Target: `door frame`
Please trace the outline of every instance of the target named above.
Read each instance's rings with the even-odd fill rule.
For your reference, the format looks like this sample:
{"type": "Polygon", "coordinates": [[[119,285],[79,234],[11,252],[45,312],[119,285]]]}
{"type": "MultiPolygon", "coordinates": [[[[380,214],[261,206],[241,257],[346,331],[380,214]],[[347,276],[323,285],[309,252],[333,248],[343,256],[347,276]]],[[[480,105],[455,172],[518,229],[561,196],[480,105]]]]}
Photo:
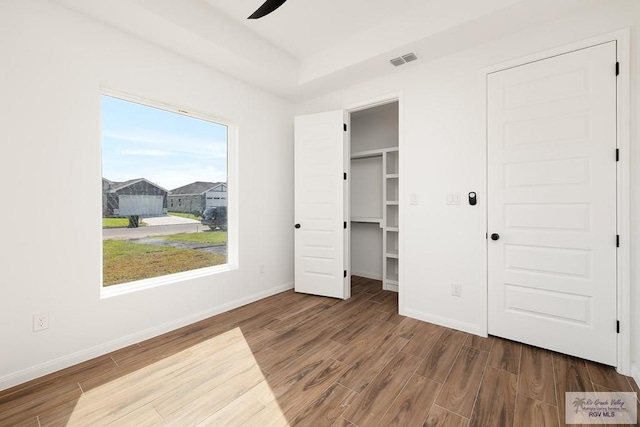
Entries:
{"type": "MultiPolygon", "coordinates": [[[[488,147],[487,118],[488,78],[489,74],[608,42],[615,41],[620,73],[617,80],[617,147],[620,151],[620,157],[617,167],[617,207],[617,232],[620,237],[620,245],[617,249],[617,317],[620,323],[620,332],[617,338],[617,371],[624,375],[631,375],[631,330],[633,326],[631,319],[630,249],[630,172],[629,168],[630,158],[630,100],[630,28],[625,28],[620,30],[604,34],[493,65],[482,70],[480,76],[483,101],[482,105],[485,158],[484,190],[488,197],[488,147]]],[[[488,336],[488,242],[484,247],[484,259],[483,270],[484,285],[482,307],[484,321],[482,327],[484,336],[488,336]]],[[[486,232],[488,233],[488,204],[483,211],[486,232]]]]}
{"type": "MultiPolygon", "coordinates": [[[[403,223],[404,185],[402,177],[404,160],[403,151],[404,142],[403,115],[404,108],[403,101],[403,91],[389,93],[358,102],[348,104],[343,107],[345,114],[345,122],[348,126],[347,137],[347,149],[346,153],[347,165],[347,172],[349,177],[351,176],[350,165],[350,157],[351,151],[350,147],[351,117],[351,113],[394,102],[398,102],[398,124],[399,176],[399,198],[398,225],[399,229],[398,236],[398,300],[399,314],[404,315],[403,280],[404,263],[403,258],[403,223]]],[[[350,246],[351,230],[350,225],[345,238],[348,242],[345,246],[348,250],[348,275],[351,275],[351,250],[350,246]]],[[[350,221],[350,177],[345,190],[346,197],[347,215],[347,220],[350,221]]]]}

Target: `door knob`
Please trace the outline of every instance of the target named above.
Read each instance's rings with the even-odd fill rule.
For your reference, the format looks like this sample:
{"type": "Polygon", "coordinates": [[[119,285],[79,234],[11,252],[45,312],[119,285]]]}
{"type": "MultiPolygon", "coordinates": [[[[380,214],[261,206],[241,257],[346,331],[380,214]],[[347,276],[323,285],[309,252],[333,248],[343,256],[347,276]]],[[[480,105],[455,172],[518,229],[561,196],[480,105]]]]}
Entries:
{"type": "Polygon", "coordinates": [[[496,233],[492,233],[490,237],[491,237],[491,239],[495,241],[499,240],[500,237],[499,234],[496,233]]]}
{"type": "Polygon", "coordinates": [[[295,224],[295,228],[298,229],[302,226],[299,224],[295,224]]]}

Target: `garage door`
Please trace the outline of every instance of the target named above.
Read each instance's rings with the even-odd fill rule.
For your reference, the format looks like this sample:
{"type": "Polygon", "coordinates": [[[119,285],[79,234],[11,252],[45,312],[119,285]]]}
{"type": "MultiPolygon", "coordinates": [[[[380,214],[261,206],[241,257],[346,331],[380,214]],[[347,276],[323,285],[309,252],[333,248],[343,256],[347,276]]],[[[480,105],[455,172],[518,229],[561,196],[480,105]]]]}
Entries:
{"type": "Polygon", "coordinates": [[[119,215],[124,216],[137,215],[142,216],[163,215],[163,196],[153,195],[119,195],[119,215]]]}

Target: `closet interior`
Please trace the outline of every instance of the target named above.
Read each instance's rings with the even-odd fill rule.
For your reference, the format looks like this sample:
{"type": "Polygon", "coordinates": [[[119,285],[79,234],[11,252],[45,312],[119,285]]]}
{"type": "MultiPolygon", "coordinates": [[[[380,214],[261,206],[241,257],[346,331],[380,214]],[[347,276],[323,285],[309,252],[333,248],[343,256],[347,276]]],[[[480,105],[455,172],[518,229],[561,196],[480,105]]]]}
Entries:
{"type": "Polygon", "coordinates": [[[385,290],[398,291],[399,231],[399,117],[398,102],[396,101],[350,113],[350,212],[351,234],[350,238],[351,274],[381,281],[385,290]]]}

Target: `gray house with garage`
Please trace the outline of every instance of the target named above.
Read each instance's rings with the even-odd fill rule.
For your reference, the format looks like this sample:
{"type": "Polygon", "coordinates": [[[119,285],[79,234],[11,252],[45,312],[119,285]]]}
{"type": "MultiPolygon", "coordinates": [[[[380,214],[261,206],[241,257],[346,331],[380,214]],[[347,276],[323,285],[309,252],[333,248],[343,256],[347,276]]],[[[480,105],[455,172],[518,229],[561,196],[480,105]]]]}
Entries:
{"type": "Polygon", "coordinates": [[[163,215],[167,212],[166,207],[168,191],[160,186],[149,181],[144,178],[138,178],[122,182],[116,182],[103,178],[102,199],[103,213],[103,217],[120,217],[135,216],[146,217],[163,215]]]}
{"type": "Polygon", "coordinates": [[[191,213],[199,215],[203,213],[205,209],[210,207],[227,206],[227,184],[223,182],[205,182],[197,181],[181,187],[171,190],[167,198],[167,205],[168,211],[172,212],[191,213]]]}

